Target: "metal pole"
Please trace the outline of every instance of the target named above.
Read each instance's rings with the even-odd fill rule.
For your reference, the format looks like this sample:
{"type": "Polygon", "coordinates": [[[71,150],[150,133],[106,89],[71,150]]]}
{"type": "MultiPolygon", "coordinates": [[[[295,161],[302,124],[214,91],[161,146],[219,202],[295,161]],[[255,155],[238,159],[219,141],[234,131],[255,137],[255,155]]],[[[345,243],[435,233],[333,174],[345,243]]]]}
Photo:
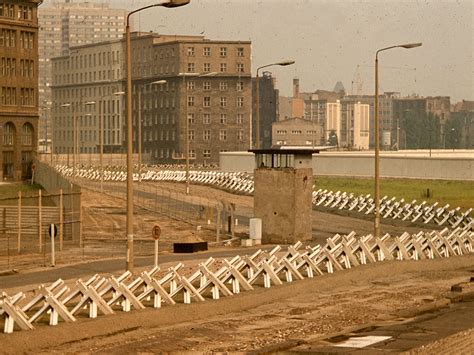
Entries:
{"type": "Polygon", "coordinates": [[[260,103],[259,82],[259,69],[257,69],[256,76],[256,126],[255,124],[256,137],[255,148],[258,149],[260,148],[260,106],[259,108],[260,103]]]}
{"type": "Polygon", "coordinates": [[[188,104],[187,99],[188,101],[188,92],[186,84],[185,75],[183,75],[183,84],[186,95],[185,96],[185,109],[184,113],[185,119],[185,140],[186,150],[185,154],[186,160],[186,195],[189,195],[190,190],[189,185],[189,121],[187,116],[188,112],[187,106],[188,104]]]}
{"type": "Polygon", "coordinates": [[[73,180],[75,179],[76,175],[76,163],[77,145],[77,130],[76,113],[73,105],[73,180]]]}
{"type": "Polygon", "coordinates": [[[155,249],[154,262],[154,266],[157,267],[158,265],[158,241],[159,243],[158,239],[155,239],[155,249]]]}
{"type": "Polygon", "coordinates": [[[141,89],[139,89],[138,92],[138,168],[139,176],[138,181],[140,184],[141,180],[141,175],[142,155],[142,129],[141,108],[141,89]]]}
{"type": "Polygon", "coordinates": [[[126,252],[126,271],[133,271],[134,264],[133,249],[134,236],[133,233],[133,165],[132,154],[133,150],[132,141],[133,137],[132,132],[132,85],[131,46],[130,29],[129,18],[131,14],[130,12],[127,17],[126,32],[126,47],[127,69],[127,83],[126,87],[127,99],[127,158],[127,181],[126,198],[127,202],[126,215],[126,235],[127,239],[126,252]]]}
{"type": "Polygon", "coordinates": [[[55,264],[55,244],[54,240],[55,230],[55,226],[54,224],[50,224],[51,243],[51,263],[54,268],[55,264]]]}
{"type": "Polygon", "coordinates": [[[379,239],[380,233],[380,185],[379,166],[380,162],[379,151],[379,132],[378,97],[378,53],[377,51],[375,62],[375,101],[374,108],[375,114],[374,118],[375,142],[375,198],[375,210],[374,233],[374,237],[379,239]]]}
{"type": "Polygon", "coordinates": [[[103,151],[104,131],[104,110],[102,109],[103,101],[102,99],[100,102],[99,100],[99,121],[100,127],[99,131],[100,135],[99,139],[100,147],[100,177],[101,179],[100,184],[100,189],[102,194],[103,192],[104,173],[103,160],[103,151]]]}

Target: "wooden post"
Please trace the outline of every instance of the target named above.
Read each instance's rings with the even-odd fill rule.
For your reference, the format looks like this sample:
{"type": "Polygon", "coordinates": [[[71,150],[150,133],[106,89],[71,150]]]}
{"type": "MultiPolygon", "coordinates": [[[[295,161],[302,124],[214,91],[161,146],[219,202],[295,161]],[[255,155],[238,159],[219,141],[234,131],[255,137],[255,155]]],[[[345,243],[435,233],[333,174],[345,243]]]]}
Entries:
{"type": "Polygon", "coordinates": [[[19,255],[21,252],[21,227],[22,217],[21,213],[22,199],[22,195],[20,190],[18,193],[18,222],[17,220],[18,226],[18,230],[17,245],[17,249],[19,255]]]}
{"type": "Polygon", "coordinates": [[[39,246],[39,250],[41,253],[43,245],[42,244],[42,192],[40,189],[38,192],[38,228],[39,246]]]}
{"type": "Polygon", "coordinates": [[[64,190],[60,189],[59,203],[59,235],[60,243],[59,250],[62,251],[63,247],[63,240],[64,220],[64,216],[63,197],[63,191],[64,190]]]}

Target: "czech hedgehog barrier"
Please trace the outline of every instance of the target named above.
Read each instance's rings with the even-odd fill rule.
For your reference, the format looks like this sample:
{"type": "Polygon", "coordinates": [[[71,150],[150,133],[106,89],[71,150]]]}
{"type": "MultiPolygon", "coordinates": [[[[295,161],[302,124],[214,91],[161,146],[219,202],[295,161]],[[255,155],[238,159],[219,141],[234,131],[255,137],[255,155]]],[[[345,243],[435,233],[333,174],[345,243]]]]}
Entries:
{"type": "Polygon", "coordinates": [[[26,296],[22,291],[12,296],[2,291],[0,298],[0,316],[4,323],[4,333],[12,333],[15,329],[30,330],[46,319],[51,326],[57,325],[59,321],[76,322],[81,314],[95,319],[99,314],[110,315],[120,311],[126,312],[147,307],[161,308],[163,304],[170,306],[179,303],[203,302],[209,299],[218,299],[222,296],[230,296],[262,286],[266,288],[306,278],[322,277],[326,274],[367,264],[389,260],[414,260],[444,258],[469,254],[473,252],[474,244],[474,232],[470,231],[473,225],[469,224],[463,228],[459,227],[453,230],[445,229],[441,231],[421,232],[412,235],[405,233],[397,237],[392,237],[387,234],[380,238],[375,238],[371,235],[359,237],[353,232],[347,235],[336,235],[328,239],[324,246],[304,246],[300,241],[284,250],[279,245],[269,251],[259,250],[252,255],[236,256],[230,260],[209,258],[203,262],[188,276],[183,263],[179,263],[162,273],[159,266],[135,276],[128,271],[118,277],[95,275],[85,281],[78,279],[70,286],[60,279],[49,285],[39,285],[35,296],[26,296]]]}

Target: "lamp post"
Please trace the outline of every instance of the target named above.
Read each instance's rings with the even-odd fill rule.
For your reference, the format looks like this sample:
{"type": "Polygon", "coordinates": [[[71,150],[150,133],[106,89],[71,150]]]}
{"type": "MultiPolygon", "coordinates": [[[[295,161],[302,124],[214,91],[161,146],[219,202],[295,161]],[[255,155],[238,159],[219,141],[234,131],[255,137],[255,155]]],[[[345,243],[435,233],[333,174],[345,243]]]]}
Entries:
{"type": "Polygon", "coordinates": [[[260,148],[260,110],[259,103],[260,105],[259,80],[259,71],[264,68],[272,66],[286,66],[294,64],[296,62],[293,60],[287,60],[285,61],[279,62],[265,65],[258,67],[256,73],[256,128],[256,141],[255,148],[258,149],[260,148]]]}
{"type": "Polygon", "coordinates": [[[104,95],[100,97],[99,102],[99,152],[100,174],[100,182],[101,194],[103,191],[104,174],[103,161],[103,156],[104,134],[104,108],[103,110],[104,103],[104,99],[108,97],[125,95],[124,91],[113,92],[111,95],[104,95]]]}
{"type": "Polygon", "coordinates": [[[200,73],[186,72],[188,73],[179,73],[178,76],[183,76],[183,86],[186,92],[186,96],[184,104],[185,108],[184,114],[185,120],[185,150],[186,148],[185,156],[185,160],[186,160],[185,164],[186,170],[185,169],[186,191],[186,195],[189,195],[190,191],[189,170],[189,126],[188,111],[187,109],[188,105],[187,98],[188,94],[188,90],[186,84],[186,77],[200,77],[215,76],[218,72],[200,73]]]}
{"type": "MultiPolygon", "coordinates": [[[[138,104],[138,136],[137,141],[138,139],[138,170],[139,170],[138,174],[139,176],[138,180],[139,184],[141,182],[142,154],[142,128],[141,107],[141,90],[142,89],[138,90],[138,101],[137,106],[138,104]]],[[[150,85],[159,84],[157,85],[162,85],[168,82],[165,80],[159,80],[157,81],[151,82],[150,85]]]]}
{"type": "MultiPolygon", "coordinates": [[[[70,107],[72,108],[73,118],[72,116],[73,124],[73,179],[75,179],[77,170],[76,166],[77,146],[77,121],[75,105],[71,103],[66,103],[61,105],[61,107],[70,107]]],[[[89,101],[85,103],[86,106],[93,105],[97,102],[94,101],[89,101]]],[[[81,97],[80,103],[82,103],[82,99],[81,97]]]]}
{"type": "Polygon", "coordinates": [[[126,235],[127,239],[126,250],[126,271],[132,271],[134,266],[133,253],[133,168],[133,162],[132,157],[133,151],[132,138],[133,140],[132,128],[132,76],[131,53],[130,17],[132,15],[138,12],[154,7],[161,6],[167,8],[173,8],[183,6],[188,4],[191,0],[169,0],[165,2],[153,4],[136,9],[127,14],[126,23],[126,44],[125,42],[127,63],[126,70],[126,75],[127,79],[126,84],[126,90],[127,98],[126,102],[127,126],[127,190],[126,198],[127,202],[126,211],[126,235]]]}
{"type": "Polygon", "coordinates": [[[374,237],[379,239],[380,233],[380,175],[379,177],[380,169],[380,155],[379,132],[378,97],[378,55],[380,52],[395,48],[402,48],[409,49],[421,46],[423,43],[409,43],[411,44],[396,45],[380,49],[376,51],[375,62],[375,98],[374,107],[375,115],[374,119],[375,147],[375,197],[374,195],[375,203],[374,237]]]}

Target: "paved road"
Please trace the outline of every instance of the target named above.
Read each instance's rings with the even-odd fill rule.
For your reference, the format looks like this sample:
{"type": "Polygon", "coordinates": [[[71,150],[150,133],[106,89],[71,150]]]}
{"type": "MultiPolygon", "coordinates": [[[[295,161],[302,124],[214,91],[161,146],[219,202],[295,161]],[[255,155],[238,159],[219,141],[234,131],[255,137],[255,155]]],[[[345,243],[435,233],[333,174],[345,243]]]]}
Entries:
{"type": "MultiPolygon", "coordinates": [[[[125,270],[125,259],[106,260],[96,261],[67,266],[58,268],[51,268],[47,270],[22,274],[21,273],[12,275],[0,276],[0,290],[31,285],[36,285],[42,283],[51,283],[60,278],[64,280],[89,277],[97,273],[115,273],[125,270]]],[[[250,254],[259,249],[270,249],[272,246],[259,247],[250,247],[243,249],[239,249],[211,251],[188,254],[165,254],[159,256],[159,263],[161,264],[191,260],[204,259],[211,257],[220,258],[231,257],[238,255],[250,254]]],[[[139,268],[146,267],[152,267],[154,262],[154,257],[140,257],[135,259],[135,267],[139,268]]]]}
{"type": "MultiPolygon", "coordinates": [[[[304,352],[308,352],[316,354],[339,353],[357,353],[372,354],[392,352],[399,353],[418,348],[438,340],[460,332],[474,328],[474,300],[469,300],[471,301],[451,304],[447,307],[416,317],[410,321],[399,322],[393,325],[368,327],[355,332],[328,339],[312,344],[301,345],[291,349],[291,351],[304,352]],[[361,348],[353,346],[345,347],[340,346],[350,338],[357,337],[357,341],[362,343],[366,337],[389,337],[389,339],[374,343],[361,348]]],[[[474,348],[474,339],[470,338],[463,341],[462,347],[470,353],[474,348]]]]}

